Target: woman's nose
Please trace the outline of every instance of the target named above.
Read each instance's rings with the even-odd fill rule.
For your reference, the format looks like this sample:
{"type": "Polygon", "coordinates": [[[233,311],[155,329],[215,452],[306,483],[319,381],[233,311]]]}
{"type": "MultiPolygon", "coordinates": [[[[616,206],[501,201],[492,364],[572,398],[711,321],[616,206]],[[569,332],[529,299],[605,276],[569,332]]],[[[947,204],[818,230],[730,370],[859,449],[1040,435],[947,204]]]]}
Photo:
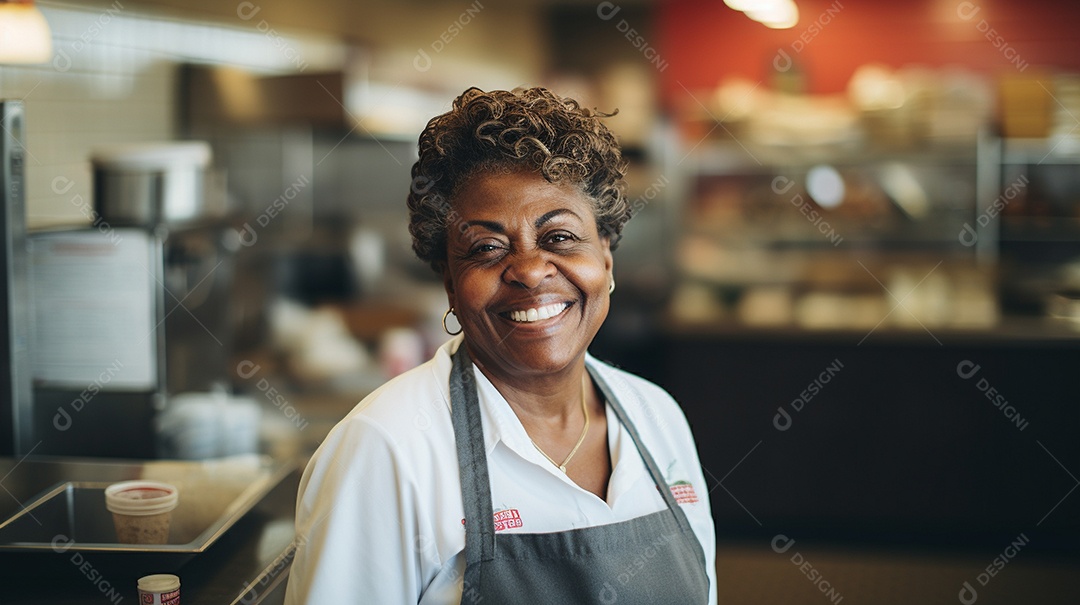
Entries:
{"type": "Polygon", "coordinates": [[[502,277],[506,283],[530,289],[537,287],[548,277],[555,275],[557,271],[555,266],[541,250],[529,250],[516,252],[508,256],[508,263],[502,277]]]}

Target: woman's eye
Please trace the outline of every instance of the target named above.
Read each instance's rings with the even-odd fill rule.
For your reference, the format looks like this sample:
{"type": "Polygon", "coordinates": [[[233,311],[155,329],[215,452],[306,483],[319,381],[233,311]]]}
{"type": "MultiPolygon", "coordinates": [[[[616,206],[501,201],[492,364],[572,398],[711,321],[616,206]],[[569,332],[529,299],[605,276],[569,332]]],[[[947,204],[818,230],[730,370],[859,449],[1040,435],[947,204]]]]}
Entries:
{"type": "Polygon", "coordinates": [[[473,247],[470,251],[470,255],[484,255],[491,254],[498,250],[499,246],[493,243],[482,243],[473,247]]]}
{"type": "Polygon", "coordinates": [[[576,241],[577,238],[573,235],[567,232],[556,232],[547,236],[546,241],[550,244],[561,244],[576,241]]]}

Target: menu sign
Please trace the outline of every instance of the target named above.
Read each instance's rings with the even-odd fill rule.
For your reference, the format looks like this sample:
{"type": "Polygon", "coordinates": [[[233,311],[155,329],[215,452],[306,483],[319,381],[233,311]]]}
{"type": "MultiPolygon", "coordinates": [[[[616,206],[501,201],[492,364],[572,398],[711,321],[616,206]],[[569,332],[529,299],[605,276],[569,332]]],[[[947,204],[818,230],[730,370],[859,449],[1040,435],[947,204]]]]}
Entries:
{"type": "Polygon", "coordinates": [[[110,229],[107,233],[94,229],[33,234],[30,245],[32,301],[34,317],[32,375],[35,383],[49,386],[99,391],[122,390],[153,390],[157,385],[158,331],[165,328],[156,321],[158,303],[156,293],[160,287],[160,248],[151,234],[137,229],[110,229]]]}

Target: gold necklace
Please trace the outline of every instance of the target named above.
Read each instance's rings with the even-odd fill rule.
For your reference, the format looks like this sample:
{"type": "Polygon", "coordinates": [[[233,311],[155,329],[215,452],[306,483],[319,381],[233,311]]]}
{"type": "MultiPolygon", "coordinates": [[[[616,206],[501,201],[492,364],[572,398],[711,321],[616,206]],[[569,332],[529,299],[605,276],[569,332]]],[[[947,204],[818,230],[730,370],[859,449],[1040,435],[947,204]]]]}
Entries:
{"type": "Polygon", "coordinates": [[[566,457],[561,464],[558,463],[544,452],[535,441],[530,438],[535,448],[549,461],[565,474],[566,472],[566,466],[574,456],[582,444],[587,434],[590,421],[586,401],[586,381],[583,375],[581,396],[582,398],[582,410],[584,417],[584,426],[582,432],[575,445],[566,457]]]}

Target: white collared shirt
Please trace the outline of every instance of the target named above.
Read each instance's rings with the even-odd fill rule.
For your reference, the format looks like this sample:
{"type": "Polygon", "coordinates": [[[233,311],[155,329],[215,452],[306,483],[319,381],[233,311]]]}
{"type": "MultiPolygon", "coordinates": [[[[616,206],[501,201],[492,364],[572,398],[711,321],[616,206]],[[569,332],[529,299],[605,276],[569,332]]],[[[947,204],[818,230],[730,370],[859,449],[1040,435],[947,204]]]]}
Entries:
{"type": "MultiPolygon", "coordinates": [[[[464,568],[464,516],[449,396],[450,356],[463,340],[459,336],[442,346],[431,360],[383,385],[360,403],[330,433],[307,465],[300,484],[296,515],[297,547],[286,595],[287,604],[321,604],[338,602],[448,604],[460,603],[464,568]]],[[[544,533],[621,522],[666,508],[629,433],[607,406],[608,443],[613,467],[606,501],[576,485],[537,451],[512,408],[474,365],[497,532],[544,533]]],[[[658,386],[587,356],[586,363],[603,375],[675,493],[705,553],[712,605],[716,604],[715,537],[707,490],[690,430],[676,402],[658,386]]]]}

